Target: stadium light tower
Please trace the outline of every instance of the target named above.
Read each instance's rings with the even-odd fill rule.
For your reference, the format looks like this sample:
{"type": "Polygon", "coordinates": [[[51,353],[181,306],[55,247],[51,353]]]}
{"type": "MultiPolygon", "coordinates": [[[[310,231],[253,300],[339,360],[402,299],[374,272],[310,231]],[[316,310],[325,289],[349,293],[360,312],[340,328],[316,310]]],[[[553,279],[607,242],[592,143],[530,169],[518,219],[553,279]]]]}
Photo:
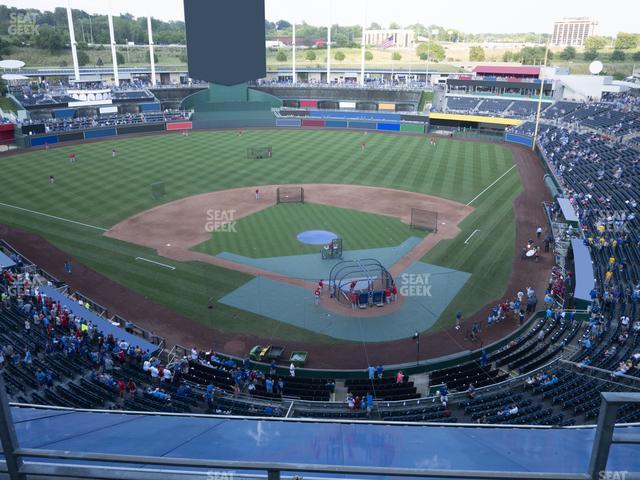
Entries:
{"type": "Polygon", "coordinates": [[[119,75],[117,61],[116,45],[114,31],[112,14],[109,10],[108,17],[108,24],[110,37],[111,51],[113,66],[114,82],[116,86],[119,86],[119,75]]]}
{"type": "Polygon", "coordinates": [[[77,45],[75,39],[75,33],[73,24],[73,20],[70,0],[67,0],[67,16],[69,33],[73,64],[74,68],[74,72],[75,80],[78,81],[80,80],[80,76],[78,60],[77,53],[77,45]]]}
{"type": "Polygon", "coordinates": [[[152,27],[151,16],[150,13],[147,17],[148,36],[149,46],[150,63],[151,71],[151,81],[152,87],[156,85],[155,63],[154,54],[154,46],[153,42],[152,27]]]}

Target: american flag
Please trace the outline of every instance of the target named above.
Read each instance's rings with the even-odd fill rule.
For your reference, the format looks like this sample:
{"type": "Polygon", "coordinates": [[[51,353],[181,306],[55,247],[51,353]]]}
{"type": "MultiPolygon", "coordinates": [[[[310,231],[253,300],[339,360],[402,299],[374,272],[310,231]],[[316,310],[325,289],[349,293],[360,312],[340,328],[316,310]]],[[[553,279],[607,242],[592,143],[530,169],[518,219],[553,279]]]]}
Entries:
{"type": "Polygon", "coordinates": [[[382,47],[384,49],[386,49],[391,47],[395,45],[394,37],[395,36],[391,35],[383,42],[382,47]]]}

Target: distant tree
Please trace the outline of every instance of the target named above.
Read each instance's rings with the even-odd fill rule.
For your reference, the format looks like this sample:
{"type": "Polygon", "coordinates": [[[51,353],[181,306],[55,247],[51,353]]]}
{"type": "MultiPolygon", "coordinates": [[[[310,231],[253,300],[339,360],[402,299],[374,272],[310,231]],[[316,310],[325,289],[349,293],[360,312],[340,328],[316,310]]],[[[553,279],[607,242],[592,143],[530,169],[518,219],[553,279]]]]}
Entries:
{"type": "Polygon", "coordinates": [[[420,43],[416,49],[416,54],[422,59],[422,54],[426,54],[424,58],[426,61],[426,55],[428,53],[429,59],[436,61],[441,61],[445,59],[445,52],[443,47],[439,44],[433,41],[429,42],[420,43]]]}
{"type": "Polygon", "coordinates": [[[38,34],[33,36],[33,43],[36,47],[47,50],[52,53],[59,52],[65,48],[67,39],[61,31],[53,28],[48,25],[41,25],[38,30],[38,34]]]}
{"type": "Polygon", "coordinates": [[[313,61],[317,59],[316,53],[312,50],[306,50],[305,55],[305,59],[309,61],[313,61]]]}
{"type": "Polygon", "coordinates": [[[125,63],[125,58],[123,54],[119,52],[116,52],[116,60],[119,66],[125,63]]]}
{"type": "Polygon", "coordinates": [[[514,61],[514,59],[515,53],[511,51],[506,51],[503,53],[502,60],[502,61],[506,62],[510,62],[514,61]]]}
{"type": "Polygon", "coordinates": [[[559,55],[560,59],[567,61],[568,60],[572,60],[576,58],[576,50],[575,48],[571,46],[567,46],[559,55]]]}
{"type": "Polygon", "coordinates": [[[599,56],[597,51],[591,50],[587,50],[589,51],[585,51],[583,55],[584,60],[590,62],[594,60],[599,56]]]}
{"type": "Polygon", "coordinates": [[[283,62],[287,61],[287,56],[285,52],[281,50],[277,52],[276,57],[276,61],[281,62],[283,62]]]}
{"type": "Polygon", "coordinates": [[[391,22],[389,26],[389,29],[400,29],[403,27],[396,22],[391,22]]]}
{"type": "MultiPolygon", "coordinates": [[[[522,64],[540,64],[544,61],[545,53],[545,47],[526,47],[521,49],[517,56],[522,64]]],[[[553,54],[550,50],[548,53],[548,59],[549,61],[553,59],[553,54]]]]}
{"type": "Polygon", "coordinates": [[[640,51],[636,51],[632,56],[632,60],[635,62],[640,62],[640,51]]]}
{"type": "Polygon", "coordinates": [[[616,39],[615,44],[615,50],[624,50],[637,48],[636,47],[638,43],[638,39],[637,35],[630,33],[619,32],[616,39]]]}
{"type": "Polygon", "coordinates": [[[483,48],[479,46],[471,46],[469,52],[469,60],[472,61],[484,61],[485,59],[485,52],[483,48]]]}
{"type": "Polygon", "coordinates": [[[590,36],[585,39],[584,46],[587,51],[597,51],[602,49],[606,47],[608,43],[607,39],[603,37],[599,36],[590,36]]]}
{"type": "Polygon", "coordinates": [[[292,27],[291,23],[290,23],[285,20],[278,20],[275,25],[276,29],[278,30],[282,30],[287,29],[292,27]]]}
{"type": "Polygon", "coordinates": [[[393,52],[391,59],[395,61],[400,61],[402,59],[402,55],[398,52],[393,52]]]}
{"type": "Polygon", "coordinates": [[[365,54],[365,60],[368,61],[369,61],[373,60],[374,56],[372,52],[370,51],[366,51],[365,54]]]}
{"type": "Polygon", "coordinates": [[[88,64],[90,60],[89,56],[86,51],[82,50],[81,50],[77,52],[78,65],[83,66],[88,64]]]}
{"type": "Polygon", "coordinates": [[[381,25],[375,22],[372,22],[369,28],[369,30],[380,30],[382,29],[381,25]]]}
{"type": "Polygon", "coordinates": [[[98,57],[96,62],[96,66],[103,66],[104,64],[104,63],[101,57],[98,57]]]}
{"type": "Polygon", "coordinates": [[[621,62],[625,60],[626,56],[625,52],[621,50],[616,49],[611,53],[610,58],[611,62],[621,62]]]}
{"type": "Polygon", "coordinates": [[[337,51],[334,56],[334,59],[338,61],[342,61],[345,60],[346,56],[342,51],[337,51]]]}

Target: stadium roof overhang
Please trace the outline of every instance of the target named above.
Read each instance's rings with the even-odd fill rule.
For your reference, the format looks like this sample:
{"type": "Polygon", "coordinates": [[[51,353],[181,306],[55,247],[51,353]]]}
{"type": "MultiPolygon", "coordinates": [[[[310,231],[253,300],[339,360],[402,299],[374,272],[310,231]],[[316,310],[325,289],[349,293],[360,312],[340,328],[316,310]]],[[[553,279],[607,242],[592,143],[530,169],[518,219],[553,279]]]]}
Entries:
{"type": "Polygon", "coordinates": [[[497,117],[493,117],[476,115],[456,114],[432,112],[429,116],[430,119],[439,120],[448,120],[468,122],[473,122],[489,124],[504,125],[519,125],[524,121],[520,119],[497,117]]]}

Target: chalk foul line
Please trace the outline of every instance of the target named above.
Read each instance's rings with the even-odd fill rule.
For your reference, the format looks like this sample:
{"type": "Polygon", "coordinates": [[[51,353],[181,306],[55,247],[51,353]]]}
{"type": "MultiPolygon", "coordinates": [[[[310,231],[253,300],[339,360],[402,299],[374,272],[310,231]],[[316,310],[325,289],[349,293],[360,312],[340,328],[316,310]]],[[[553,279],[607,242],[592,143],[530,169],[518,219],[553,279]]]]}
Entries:
{"type": "Polygon", "coordinates": [[[505,176],[518,165],[514,164],[512,167],[505,172],[487,187],[469,202],[465,206],[469,206],[492,187],[505,176]]]}
{"type": "Polygon", "coordinates": [[[465,241],[464,243],[465,245],[468,244],[469,240],[478,232],[481,230],[477,229],[473,231],[465,241]]]}
{"type": "Polygon", "coordinates": [[[143,261],[154,264],[158,265],[171,270],[175,270],[177,268],[176,267],[162,263],[141,257],[135,257],[136,260],[143,261]]]}
{"type": "Polygon", "coordinates": [[[21,207],[0,202],[0,206],[2,206],[42,216],[65,222],[74,224],[101,231],[106,233],[107,229],[105,228],[96,226],[56,216],[33,210],[28,209],[21,207]]]}

